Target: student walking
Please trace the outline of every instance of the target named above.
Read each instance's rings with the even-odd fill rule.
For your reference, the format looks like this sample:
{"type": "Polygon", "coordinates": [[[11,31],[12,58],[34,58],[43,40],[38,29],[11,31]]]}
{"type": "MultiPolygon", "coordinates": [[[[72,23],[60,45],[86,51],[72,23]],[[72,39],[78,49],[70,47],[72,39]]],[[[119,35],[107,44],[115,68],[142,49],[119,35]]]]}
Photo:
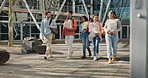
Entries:
{"type": "Polygon", "coordinates": [[[83,48],[83,57],[82,55],[81,59],[85,59],[86,57],[86,47],[89,53],[89,56],[93,55],[91,53],[91,51],[89,45],[89,36],[88,38],[89,33],[88,28],[89,24],[88,20],[86,16],[81,16],[83,17],[80,17],[82,24],[81,22],[80,28],[81,36],[83,48]]]}
{"type": "Polygon", "coordinates": [[[111,65],[112,61],[116,60],[117,47],[118,39],[118,33],[121,29],[121,23],[119,19],[117,17],[115,11],[111,10],[111,12],[110,10],[108,14],[109,20],[108,18],[105,24],[104,28],[106,35],[105,36],[106,40],[107,52],[107,56],[109,60],[108,61],[109,65],[110,63],[111,65]]]}
{"type": "Polygon", "coordinates": [[[98,17],[99,16],[94,15],[90,21],[89,28],[90,35],[89,36],[92,41],[93,47],[94,57],[94,61],[96,61],[98,57],[99,47],[99,42],[102,41],[102,36],[101,38],[102,32],[102,24],[99,22],[98,17]]]}
{"type": "Polygon", "coordinates": [[[41,31],[42,39],[45,40],[46,39],[47,40],[46,45],[46,50],[45,54],[44,59],[48,59],[49,56],[51,59],[52,55],[51,47],[52,41],[52,34],[53,36],[51,29],[56,29],[57,27],[56,23],[53,21],[52,22],[51,16],[51,12],[49,11],[45,13],[46,17],[46,18],[42,20],[41,25],[41,31]]]}
{"type": "Polygon", "coordinates": [[[75,33],[75,31],[77,28],[77,22],[72,16],[73,12],[72,11],[68,11],[67,13],[67,17],[65,21],[64,22],[63,30],[62,35],[62,37],[63,39],[65,35],[65,43],[67,44],[68,50],[68,54],[67,59],[71,59],[70,58],[73,52],[72,50],[72,46],[75,33]]]}

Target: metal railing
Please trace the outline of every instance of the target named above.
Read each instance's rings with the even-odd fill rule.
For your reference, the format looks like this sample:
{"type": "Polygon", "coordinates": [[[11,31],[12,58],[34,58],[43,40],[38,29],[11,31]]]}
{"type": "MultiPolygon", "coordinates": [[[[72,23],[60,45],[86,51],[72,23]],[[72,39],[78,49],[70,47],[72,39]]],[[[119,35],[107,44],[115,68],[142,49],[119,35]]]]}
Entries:
{"type": "MultiPolygon", "coordinates": [[[[16,40],[20,40],[18,39],[23,40],[24,37],[35,37],[39,38],[39,33],[40,33],[33,22],[31,23],[28,22],[24,23],[26,22],[21,23],[17,23],[17,22],[13,24],[14,27],[13,28],[14,32],[13,33],[14,37],[13,35],[14,38],[12,39],[16,40]],[[16,35],[17,33],[17,37],[16,35]]],[[[121,31],[119,33],[119,39],[129,40],[130,36],[130,26],[128,25],[122,25],[121,31]]],[[[58,25],[58,34],[55,35],[55,39],[62,39],[62,33],[63,23],[62,25],[58,25]]],[[[8,36],[7,37],[8,33],[6,32],[4,32],[0,31],[0,35],[1,39],[0,40],[7,40],[8,36]]],[[[79,25],[80,24],[78,21],[78,25],[75,35],[75,39],[80,39],[81,35],[80,36],[79,25]]],[[[3,26],[3,24],[0,25],[0,30],[5,29],[6,29],[9,27],[3,26]]]]}

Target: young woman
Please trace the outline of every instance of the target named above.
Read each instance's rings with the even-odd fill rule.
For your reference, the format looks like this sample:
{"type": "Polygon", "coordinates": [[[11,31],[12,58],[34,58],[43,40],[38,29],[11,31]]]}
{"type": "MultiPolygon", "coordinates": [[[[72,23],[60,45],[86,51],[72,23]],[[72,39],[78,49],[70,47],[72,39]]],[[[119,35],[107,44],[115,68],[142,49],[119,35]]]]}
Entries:
{"type": "Polygon", "coordinates": [[[102,24],[99,22],[98,17],[99,16],[94,15],[90,21],[89,28],[90,35],[89,36],[92,41],[94,54],[94,61],[96,61],[98,57],[99,47],[99,42],[102,41],[102,36],[101,38],[102,32],[102,24]]]}
{"type": "Polygon", "coordinates": [[[83,17],[80,17],[82,23],[81,24],[80,28],[81,36],[83,47],[83,56],[80,58],[85,59],[86,57],[86,47],[88,49],[89,55],[90,57],[92,55],[91,52],[89,45],[89,41],[88,34],[89,36],[88,27],[89,23],[87,17],[85,16],[81,16],[83,17]]]}
{"type": "Polygon", "coordinates": [[[105,24],[104,28],[106,35],[105,36],[106,40],[107,52],[107,56],[109,60],[108,61],[109,64],[111,64],[113,60],[114,61],[116,58],[117,49],[118,35],[119,30],[120,32],[121,27],[121,23],[119,19],[117,17],[115,11],[111,10],[111,12],[110,10],[108,14],[109,20],[108,18],[105,24]]]}

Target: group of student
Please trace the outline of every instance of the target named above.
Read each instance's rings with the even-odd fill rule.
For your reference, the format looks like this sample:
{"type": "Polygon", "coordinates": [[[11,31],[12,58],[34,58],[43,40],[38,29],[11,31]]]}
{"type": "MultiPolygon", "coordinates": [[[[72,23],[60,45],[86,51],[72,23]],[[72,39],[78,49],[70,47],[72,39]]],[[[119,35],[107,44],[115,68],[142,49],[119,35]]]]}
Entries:
{"type": "MultiPolygon", "coordinates": [[[[93,60],[96,61],[98,59],[99,49],[99,44],[102,40],[102,32],[104,31],[105,33],[105,37],[107,49],[107,53],[108,63],[110,64],[114,61],[116,60],[117,49],[118,37],[118,33],[121,29],[121,23],[117,16],[116,15],[115,11],[111,10],[108,14],[108,18],[105,23],[104,28],[101,23],[98,19],[98,17],[97,15],[93,15],[91,19],[89,21],[86,16],[84,16],[80,17],[81,22],[79,30],[81,32],[81,36],[83,47],[83,56],[80,58],[85,59],[86,57],[86,49],[87,49],[89,53],[89,57],[92,56],[92,54],[89,46],[91,41],[93,46],[93,56],[94,56],[93,60]],[[105,29],[103,30],[101,29],[105,29]]],[[[76,29],[77,29],[77,21],[72,17],[73,13],[72,11],[68,11],[67,13],[67,17],[65,21],[64,21],[62,34],[62,38],[65,39],[65,42],[68,48],[67,59],[70,59],[72,55],[73,52],[72,47],[74,37],[76,29]]],[[[53,35],[51,30],[57,28],[55,21],[52,21],[51,20],[51,14],[49,11],[45,13],[46,17],[46,18],[42,20],[41,25],[41,32],[43,36],[42,39],[46,39],[45,38],[48,40],[47,43],[46,52],[44,58],[45,59],[51,58],[52,56],[51,46],[52,40],[52,35],[53,35]],[[51,22],[50,24],[50,20],[51,22]]]]}

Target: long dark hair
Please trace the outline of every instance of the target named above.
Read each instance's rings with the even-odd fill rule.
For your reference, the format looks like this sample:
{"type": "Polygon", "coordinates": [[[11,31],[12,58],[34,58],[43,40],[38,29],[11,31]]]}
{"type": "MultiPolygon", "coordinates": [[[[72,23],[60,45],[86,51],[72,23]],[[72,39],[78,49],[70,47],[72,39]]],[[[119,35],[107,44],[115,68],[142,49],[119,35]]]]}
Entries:
{"type": "Polygon", "coordinates": [[[88,18],[85,16],[81,16],[80,19],[83,18],[84,18],[85,21],[88,21],[88,18]]]}
{"type": "Polygon", "coordinates": [[[118,18],[115,11],[114,10],[110,10],[109,13],[113,14],[113,18],[116,19],[118,18]]]}

